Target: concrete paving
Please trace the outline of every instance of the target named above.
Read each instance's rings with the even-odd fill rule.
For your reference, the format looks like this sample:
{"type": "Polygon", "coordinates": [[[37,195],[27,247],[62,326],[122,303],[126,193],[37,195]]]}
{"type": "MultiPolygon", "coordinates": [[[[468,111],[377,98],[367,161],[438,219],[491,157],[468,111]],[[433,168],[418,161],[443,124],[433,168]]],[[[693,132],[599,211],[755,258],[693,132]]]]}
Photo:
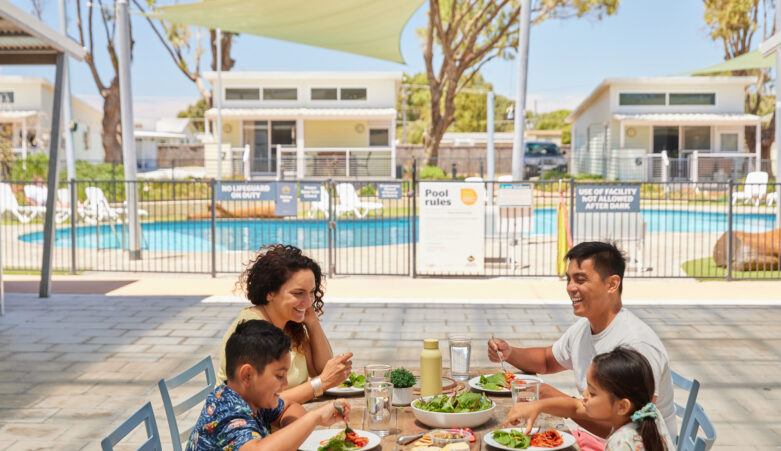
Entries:
{"type": "MultiPolygon", "coordinates": [[[[45,300],[25,291],[37,281],[28,276],[8,276],[5,317],[0,317],[0,448],[10,450],[55,449],[62,450],[99,449],[99,440],[148,399],[152,402],[166,449],[170,449],[170,437],[156,381],[171,376],[210,354],[217,366],[222,334],[245,303],[230,295],[236,278],[103,276],[56,277],[54,296],[45,300]],[[94,294],[83,294],[87,285],[94,294]]],[[[720,434],[714,449],[781,449],[781,331],[781,282],[761,282],[627,281],[625,295],[630,308],[657,332],[667,348],[674,370],[702,381],[699,400],[720,434]]],[[[473,366],[489,366],[484,345],[491,333],[525,346],[550,345],[575,319],[569,306],[562,302],[564,284],[554,280],[467,280],[387,278],[348,278],[329,280],[323,322],[335,352],[353,351],[355,368],[375,361],[417,367],[423,337],[445,338],[448,333],[463,331],[473,335],[473,366]]],[[[574,394],[571,373],[544,376],[545,381],[574,394]]],[[[198,414],[194,411],[185,416],[184,424],[198,414]]]]}

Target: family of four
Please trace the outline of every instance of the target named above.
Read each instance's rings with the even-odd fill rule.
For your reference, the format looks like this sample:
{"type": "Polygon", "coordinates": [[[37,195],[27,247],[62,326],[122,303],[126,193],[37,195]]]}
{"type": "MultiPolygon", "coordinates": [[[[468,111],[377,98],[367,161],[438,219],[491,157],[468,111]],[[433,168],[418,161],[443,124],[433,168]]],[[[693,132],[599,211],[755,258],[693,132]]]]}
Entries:
{"type": "MultiPolygon", "coordinates": [[[[350,405],[341,398],[308,412],[300,404],[320,396],[349,377],[351,370],[351,353],[334,356],[319,319],[323,311],[322,273],[318,264],[293,246],[275,245],[264,249],[242,274],[239,282],[252,306],[244,309],[225,334],[218,387],[208,397],[187,445],[187,451],[206,451],[297,450],[317,426],[336,423],[349,415],[350,405]]],[[[672,381],[667,353],[660,340],[648,326],[622,306],[621,297],[625,261],[619,250],[609,243],[587,242],[573,247],[568,254],[567,289],[575,315],[581,317],[553,346],[538,348],[513,347],[501,339],[488,341],[488,353],[491,360],[503,359],[523,371],[543,375],[572,369],[581,398],[572,397],[544,384],[539,401],[515,404],[508,415],[505,424],[519,424],[523,419],[529,429],[540,412],[572,418],[580,427],[572,431],[583,450],[672,451],[674,447],[668,431],[676,431],[672,381]]]]}

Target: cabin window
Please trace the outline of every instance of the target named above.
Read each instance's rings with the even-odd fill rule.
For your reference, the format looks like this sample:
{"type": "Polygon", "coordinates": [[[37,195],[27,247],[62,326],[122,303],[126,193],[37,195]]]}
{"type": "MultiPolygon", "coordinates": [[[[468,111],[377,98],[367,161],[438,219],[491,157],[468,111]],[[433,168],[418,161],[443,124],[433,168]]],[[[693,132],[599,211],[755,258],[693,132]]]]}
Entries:
{"type": "Polygon", "coordinates": [[[715,105],[715,93],[669,93],[669,105],[715,105]]]}
{"type": "Polygon", "coordinates": [[[227,88],[225,92],[226,92],[226,100],[259,100],[259,88],[227,88]]]}
{"type": "Polygon", "coordinates": [[[311,88],[311,100],[337,100],[337,88],[311,88]]]}
{"type": "Polygon", "coordinates": [[[367,100],[367,88],[341,88],[341,100],[367,100]]]}
{"type": "Polygon", "coordinates": [[[666,101],[664,93],[619,93],[619,105],[624,106],[647,105],[665,105],[666,101]]]}
{"type": "Polygon", "coordinates": [[[297,100],[297,88],[263,88],[263,101],[289,100],[297,100]]]}

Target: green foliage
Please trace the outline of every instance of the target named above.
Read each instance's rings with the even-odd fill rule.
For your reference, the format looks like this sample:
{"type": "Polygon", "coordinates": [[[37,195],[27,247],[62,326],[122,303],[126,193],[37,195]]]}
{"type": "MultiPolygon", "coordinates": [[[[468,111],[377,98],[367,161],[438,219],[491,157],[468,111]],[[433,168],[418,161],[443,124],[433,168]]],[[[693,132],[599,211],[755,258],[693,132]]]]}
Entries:
{"type": "Polygon", "coordinates": [[[10,175],[10,180],[19,181],[26,181],[33,180],[33,178],[38,177],[45,180],[47,178],[49,159],[47,155],[43,154],[33,154],[28,156],[26,160],[16,159],[11,166],[10,175]]]}
{"type": "Polygon", "coordinates": [[[446,180],[448,179],[447,175],[444,170],[436,166],[430,165],[424,167],[420,172],[418,178],[420,180],[446,180]]]}
{"type": "Polygon", "coordinates": [[[390,374],[390,382],[393,384],[394,388],[406,388],[414,386],[416,380],[414,376],[411,372],[404,368],[398,368],[393,370],[390,374]]]}
{"type": "Polygon", "coordinates": [[[538,114],[537,116],[532,115],[535,125],[534,129],[543,130],[562,130],[562,144],[571,144],[571,124],[565,121],[566,117],[572,112],[569,110],[563,109],[547,113],[538,114]]]}
{"type": "Polygon", "coordinates": [[[580,174],[573,178],[577,181],[584,180],[603,180],[602,176],[598,174],[580,174]]]}
{"type": "Polygon", "coordinates": [[[210,108],[207,102],[204,98],[200,98],[196,103],[190,105],[184,110],[177,113],[177,118],[187,118],[200,119],[192,122],[194,126],[199,132],[204,132],[204,118],[205,112],[210,108]]]}
{"type": "Polygon", "coordinates": [[[358,195],[361,197],[372,197],[376,196],[376,191],[375,187],[371,184],[366,184],[366,185],[362,187],[359,191],[358,195]]]}
{"type": "Polygon", "coordinates": [[[555,170],[551,170],[543,173],[541,177],[542,180],[554,180],[567,179],[571,179],[574,177],[567,173],[555,170]]]}

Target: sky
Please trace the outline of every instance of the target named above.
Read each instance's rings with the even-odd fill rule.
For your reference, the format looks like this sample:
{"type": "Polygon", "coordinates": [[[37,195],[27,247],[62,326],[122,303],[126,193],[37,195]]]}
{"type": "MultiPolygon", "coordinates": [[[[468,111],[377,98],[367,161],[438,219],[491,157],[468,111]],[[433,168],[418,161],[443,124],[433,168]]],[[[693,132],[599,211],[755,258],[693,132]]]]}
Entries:
{"type": "MultiPolygon", "coordinates": [[[[656,76],[671,75],[718,63],[724,58],[721,43],[709,38],[703,20],[703,3],[698,0],[622,0],[615,15],[599,20],[593,17],[548,21],[531,29],[526,109],[547,112],[562,108],[573,109],[606,77],[656,76]]],[[[400,71],[410,74],[424,72],[421,43],[414,30],[425,27],[427,6],[426,1],[411,18],[403,32],[401,46],[406,64],[391,63],[371,58],[249,35],[241,35],[234,44],[233,57],[237,62],[232,71],[400,71]]],[[[136,43],[132,68],[132,89],[136,119],[170,117],[198,99],[199,94],[194,84],[179,71],[143,17],[132,15],[134,39],[136,43]]],[[[497,93],[511,98],[515,96],[518,70],[516,61],[497,60],[488,64],[482,69],[483,77],[493,84],[497,93]]],[[[102,101],[86,63],[72,62],[71,67],[71,87],[73,95],[101,108],[102,101]]],[[[42,76],[53,81],[54,68],[45,66],[0,66],[0,75],[23,75],[42,76]]],[[[44,0],[44,22],[58,30],[57,0],[44,0]]],[[[98,61],[102,65],[104,85],[109,81],[103,50],[98,61]]],[[[11,0],[27,12],[32,10],[30,0],[11,0]]],[[[70,19],[69,35],[77,36],[76,23],[70,19]]],[[[203,58],[202,67],[206,68],[212,59],[203,58]]],[[[69,9],[75,9],[73,0],[67,0],[69,9]]]]}

